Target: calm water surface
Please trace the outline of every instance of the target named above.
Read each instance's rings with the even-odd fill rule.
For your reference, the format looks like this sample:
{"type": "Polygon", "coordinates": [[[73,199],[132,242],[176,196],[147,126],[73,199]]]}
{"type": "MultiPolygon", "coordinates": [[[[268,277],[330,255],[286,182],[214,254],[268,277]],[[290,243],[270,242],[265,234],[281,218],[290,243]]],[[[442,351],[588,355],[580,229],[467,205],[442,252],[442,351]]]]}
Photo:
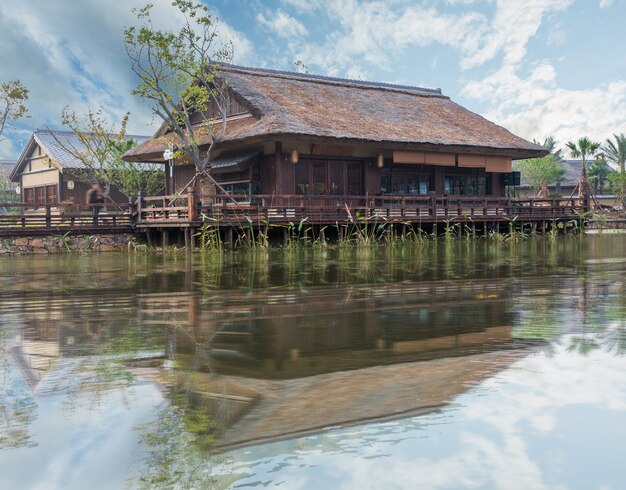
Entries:
{"type": "Polygon", "coordinates": [[[626,239],[619,235],[499,244],[483,242],[373,250],[311,250],[301,253],[240,255],[226,258],[108,254],[0,258],[0,488],[74,489],[147,488],[284,488],[288,489],[449,488],[624,488],[623,459],[626,445],[626,239]]]}

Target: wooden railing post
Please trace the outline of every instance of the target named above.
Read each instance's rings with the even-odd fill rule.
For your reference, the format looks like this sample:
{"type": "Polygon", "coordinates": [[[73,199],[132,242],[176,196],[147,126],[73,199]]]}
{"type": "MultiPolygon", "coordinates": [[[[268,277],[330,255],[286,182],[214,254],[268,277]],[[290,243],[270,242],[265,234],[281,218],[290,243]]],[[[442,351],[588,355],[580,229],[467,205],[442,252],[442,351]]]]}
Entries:
{"type": "Polygon", "coordinates": [[[143,196],[143,192],[141,191],[140,190],[136,203],[136,213],[137,217],[136,221],[141,223],[142,219],[142,210],[144,206],[143,196]]]}
{"type": "Polygon", "coordinates": [[[188,187],[187,192],[188,190],[188,221],[194,222],[197,221],[198,217],[197,200],[197,196],[196,191],[194,187],[188,187]]]}
{"type": "Polygon", "coordinates": [[[130,197],[129,196],[128,207],[128,211],[129,219],[131,224],[134,224],[135,220],[134,219],[135,204],[132,198],[130,197]]]}

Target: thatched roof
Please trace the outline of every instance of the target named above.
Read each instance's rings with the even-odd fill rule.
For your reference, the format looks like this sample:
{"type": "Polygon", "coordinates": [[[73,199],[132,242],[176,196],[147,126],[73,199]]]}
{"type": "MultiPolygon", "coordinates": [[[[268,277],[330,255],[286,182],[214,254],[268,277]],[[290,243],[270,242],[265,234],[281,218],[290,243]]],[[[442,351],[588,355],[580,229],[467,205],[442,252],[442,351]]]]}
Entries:
{"type": "MultiPolygon", "coordinates": [[[[219,72],[235,98],[250,111],[249,115],[228,121],[226,135],[221,145],[225,147],[240,146],[289,137],[297,137],[310,142],[328,142],[336,144],[370,143],[382,148],[405,148],[502,155],[514,158],[540,157],[546,153],[543,148],[516,136],[499,126],[453,102],[439,90],[332,78],[304,74],[245,68],[229,65],[220,65],[219,72]]],[[[145,142],[127,153],[126,159],[130,161],[162,159],[161,153],[173,139],[171,135],[164,135],[145,142]]]]}

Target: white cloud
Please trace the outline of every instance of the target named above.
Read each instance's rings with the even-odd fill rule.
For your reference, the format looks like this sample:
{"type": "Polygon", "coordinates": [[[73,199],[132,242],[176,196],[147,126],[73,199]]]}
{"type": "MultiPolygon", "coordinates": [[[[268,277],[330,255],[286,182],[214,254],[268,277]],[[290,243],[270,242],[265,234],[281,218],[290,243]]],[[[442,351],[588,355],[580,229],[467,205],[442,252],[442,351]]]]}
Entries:
{"type": "Polygon", "coordinates": [[[539,139],[552,135],[561,143],[586,135],[597,140],[603,140],[612,134],[618,132],[626,132],[626,81],[622,80],[604,83],[597,87],[575,90],[558,86],[556,70],[549,62],[545,61],[535,67],[527,77],[521,77],[515,67],[504,66],[494,73],[484,78],[471,81],[464,87],[464,95],[488,104],[489,108],[485,116],[501,124],[520,136],[539,139]]]}
{"type": "Polygon", "coordinates": [[[486,20],[481,14],[474,12],[452,14],[442,13],[431,7],[420,5],[402,5],[375,0],[371,1],[345,0],[326,0],[319,10],[320,15],[325,15],[328,22],[336,22],[340,27],[328,35],[322,45],[318,42],[309,42],[292,45],[293,57],[317,66],[330,75],[340,75],[350,71],[367,72],[366,65],[374,65],[385,68],[390,68],[397,57],[404,50],[411,47],[422,47],[435,43],[450,46],[464,52],[478,49],[481,32],[486,28],[486,20]]]}
{"type": "Polygon", "coordinates": [[[480,46],[477,50],[470,50],[467,57],[462,61],[461,66],[466,69],[481,65],[492,59],[502,51],[505,64],[515,64],[521,61],[526,53],[526,45],[529,39],[536,34],[546,14],[550,12],[566,9],[571,4],[572,0],[529,0],[522,2],[514,0],[498,0],[495,15],[488,29],[481,37],[480,46]]]}
{"type": "MultiPolygon", "coordinates": [[[[32,118],[23,122],[20,127],[59,127],[61,108],[66,105],[82,114],[90,107],[103,107],[108,117],[113,120],[118,119],[127,111],[131,111],[130,131],[141,134],[151,134],[157,126],[145,104],[130,95],[136,83],[124,51],[123,40],[123,28],[135,22],[131,9],[145,4],[143,0],[104,3],[97,0],[84,0],[79,3],[69,0],[42,3],[36,0],[26,0],[19,2],[0,2],[0,28],[3,38],[0,48],[0,72],[3,78],[19,78],[30,90],[29,108],[32,118]]],[[[253,46],[246,37],[222,21],[219,28],[221,41],[232,40],[237,63],[252,59],[253,46]]],[[[153,14],[157,27],[177,27],[183,21],[180,15],[166,0],[154,1],[153,14]]],[[[4,142],[0,148],[0,155],[4,157],[16,156],[19,147],[16,134],[11,132],[12,143],[4,142]]]]}
{"type": "Polygon", "coordinates": [[[308,35],[308,31],[303,24],[280,9],[274,12],[270,12],[265,15],[261,13],[257,13],[257,21],[262,25],[269,29],[280,37],[286,38],[297,37],[304,37],[308,35]]]}
{"type": "Polygon", "coordinates": [[[614,1],[615,0],[600,0],[599,3],[600,8],[609,8],[613,5],[614,1]]]}

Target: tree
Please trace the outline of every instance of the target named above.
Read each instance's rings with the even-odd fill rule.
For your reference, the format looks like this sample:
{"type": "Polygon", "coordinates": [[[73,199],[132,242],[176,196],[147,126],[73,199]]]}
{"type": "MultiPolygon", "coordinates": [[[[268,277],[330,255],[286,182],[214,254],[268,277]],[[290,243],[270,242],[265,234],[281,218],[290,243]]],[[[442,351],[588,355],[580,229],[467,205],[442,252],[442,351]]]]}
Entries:
{"type": "Polygon", "coordinates": [[[18,80],[13,80],[8,82],[0,84],[0,141],[2,141],[4,130],[8,127],[13,127],[14,122],[21,118],[28,117],[28,110],[25,104],[29,96],[29,90],[18,80]]]}
{"type": "Polygon", "coordinates": [[[222,187],[211,177],[211,158],[214,147],[225,137],[229,99],[228,87],[217,75],[218,69],[216,62],[230,62],[232,58],[232,43],[216,46],[218,20],[212,17],[207,6],[188,0],[175,0],[171,3],[180,11],[184,19],[184,25],[177,31],[155,29],[151,16],[152,4],[133,11],[137,17],[139,25],[125,28],[125,44],[133,72],[139,77],[139,83],[133,92],[151,105],[152,110],[177,138],[176,154],[194,164],[196,169],[196,177],[204,175],[217,187],[223,191],[222,187]]]}
{"type": "Polygon", "coordinates": [[[601,143],[593,142],[587,136],[579,138],[577,141],[570,141],[565,144],[570,151],[570,153],[573,158],[580,158],[582,162],[581,174],[579,182],[579,196],[584,202],[584,206],[587,210],[589,203],[590,192],[586,166],[589,157],[594,157],[601,143]]]}
{"type": "Polygon", "coordinates": [[[548,194],[547,187],[561,178],[566,171],[555,161],[554,156],[551,154],[544,157],[522,160],[515,163],[516,168],[521,172],[525,180],[533,190],[535,195],[548,194]]]}
{"type": "Polygon", "coordinates": [[[594,161],[589,167],[589,174],[590,180],[593,186],[595,194],[602,193],[608,180],[611,170],[607,164],[605,159],[601,157],[597,157],[594,161]]]}
{"type": "Polygon", "coordinates": [[[533,139],[534,143],[544,147],[552,156],[554,161],[558,164],[562,164],[564,160],[561,153],[562,150],[557,148],[555,139],[551,135],[542,142],[533,139]]]}
{"type": "Polygon", "coordinates": [[[164,174],[163,170],[155,165],[147,164],[134,164],[123,161],[122,158],[123,154],[137,145],[137,142],[131,138],[124,142],[114,141],[109,142],[113,148],[113,157],[108,166],[108,173],[113,184],[124,194],[130,197],[134,197],[138,196],[140,192],[149,196],[156,195],[164,189],[164,174]]]}
{"type": "Polygon", "coordinates": [[[613,139],[607,139],[601,149],[606,160],[617,166],[618,170],[609,174],[609,181],[612,189],[618,196],[622,206],[622,210],[626,212],[626,135],[622,134],[613,134],[613,139]]]}
{"type": "Polygon", "coordinates": [[[126,163],[121,160],[122,154],[137,143],[132,140],[127,139],[126,130],[129,118],[129,112],[124,115],[118,129],[115,123],[108,122],[101,109],[94,111],[90,109],[84,117],[80,117],[66,106],[62,112],[61,119],[63,125],[70,129],[76,139],[59,137],[53,132],[51,133],[57,145],[69,153],[83,165],[80,171],[82,179],[104,184],[105,196],[109,194],[111,185],[115,185],[120,191],[130,197],[136,197],[140,190],[156,193],[162,189],[164,180],[162,170],[150,170],[143,167],[126,163]]]}

